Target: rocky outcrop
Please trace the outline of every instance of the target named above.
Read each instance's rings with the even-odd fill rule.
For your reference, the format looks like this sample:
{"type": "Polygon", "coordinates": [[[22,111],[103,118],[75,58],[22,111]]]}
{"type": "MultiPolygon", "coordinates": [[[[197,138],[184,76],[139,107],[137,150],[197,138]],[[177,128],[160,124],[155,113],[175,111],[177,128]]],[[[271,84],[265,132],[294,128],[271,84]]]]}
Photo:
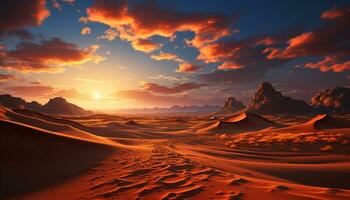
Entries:
{"type": "Polygon", "coordinates": [[[268,82],[263,82],[259,87],[253,99],[247,107],[246,111],[261,114],[293,114],[313,112],[313,108],[305,102],[301,100],[295,100],[289,97],[283,96],[281,92],[275,90],[272,85],[268,82]]]}
{"type": "Polygon", "coordinates": [[[60,115],[76,115],[78,116],[92,114],[91,112],[87,111],[80,107],[74,104],[70,103],[65,99],[61,97],[55,97],[57,98],[50,99],[48,103],[45,104],[39,108],[39,112],[42,112],[47,114],[60,115]]]}
{"type": "Polygon", "coordinates": [[[8,94],[3,94],[5,95],[0,95],[0,104],[6,107],[13,109],[28,109],[46,114],[57,115],[78,115],[76,116],[87,115],[92,114],[92,112],[84,110],[84,109],[67,101],[63,98],[62,97],[58,97],[48,100],[50,101],[46,104],[42,105],[39,103],[34,101],[30,102],[27,102],[23,99],[18,97],[14,97],[8,94]]]}
{"type": "Polygon", "coordinates": [[[214,114],[219,115],[226,115],[234,113],[238,111],[240,111],[244,109],[246,107],[239,101],[238,101],[233,97],[228,97],[224,105],[221,109],[221,110],[214,114]]]}
{"type": "Polygon", "coordinates": [[[12,109],[24,107],[27,103],[24,99],[18,97],[14,97],[8,94],[2,94],[4,95],[0,95],[0,101],[1,105],[12,109]]]}
{"type": "Polygon", "coordinates": [[[341,113],[349,113],[350,111],[350,88],[341,87],[337,87],[335,88],[327,89],[319,92],[311,98],[310,104],[316,109],[321,112],[325,112],[330,113],[328,112],[341,113]]]}

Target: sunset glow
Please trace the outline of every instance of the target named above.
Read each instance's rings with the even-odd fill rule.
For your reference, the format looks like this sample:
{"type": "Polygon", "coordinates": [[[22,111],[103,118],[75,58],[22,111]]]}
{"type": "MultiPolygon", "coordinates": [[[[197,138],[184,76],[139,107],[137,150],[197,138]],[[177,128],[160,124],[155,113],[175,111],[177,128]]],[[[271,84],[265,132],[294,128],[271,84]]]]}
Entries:
{"type": "MultiPolygon", "coordinates": [[[[233,95],[242,102],[247,103],[253,94],[253,89],[263,81],[269,81],[277,85],[280,90],[289,91],[288,95],[307,101],[313,94],[321,89],[336,85],[349,86],[349,61],[347,49],[342,42],[346,40],[348,31],[341,27],[348,27],[348,8],[344,1],[340,0],[315,5],[311,1],[302,6],[305,10],[301,14],[297,5],[287,6],[282,1],[273,5],[265,4],[252,4],[243,2],[215,1],[162,1],[94,0],[81,1],[51,0],[34,0],[22,5],[25,12],[18,14],[14,20],[9,16],[5,20],[12,23],[1,23],[0,32],[0,76],[0,92],[43,103],[54,97],[60,96],[85,108],[94,110],[101,108],[114,110],[118,109],[201,105],[221,105],[226,98],[233,95]],[[276,18],[275,9],[284,14],[276,18]],[[315,83],[304,88],[310,81],[315,83]],[[314,11],[308,12],[308,7],[314,11]]],[[[2,8],[13,9],[16,13],[16,7],[9,4],[2,8]]]]}
{"type": "Polygon", "coordinates": [[[265,200],[350,199],[350,0],[273,1],[269,0],[0,0],[0,199],[46,200],[132,200],[265,200]]]}
{"type": "Polygon", "coordinates": [[[94,92],[93,95],[93,99],[98,100],[102,99],[101,98],[101,94],[97,92],[94,92]]]}

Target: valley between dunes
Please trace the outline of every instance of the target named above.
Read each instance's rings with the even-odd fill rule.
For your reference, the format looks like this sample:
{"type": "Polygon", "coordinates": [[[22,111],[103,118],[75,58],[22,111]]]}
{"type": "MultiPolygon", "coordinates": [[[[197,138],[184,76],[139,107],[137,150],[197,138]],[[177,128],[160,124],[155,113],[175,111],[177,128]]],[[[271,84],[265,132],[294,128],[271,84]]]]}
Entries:
{"type": "Polygon", "coordinates": [[[29,110],[10,110],[1,106],[0,110],[1,174],[0,199],[170,199],[350,199],[350,124],[347,116],[331,116],[327,115],[309,116],[260,116],[249,113],[242,113],[228,117],[218,118],[202,116],[183,117],[127,117],[99,114],[86,117],[70,117],[48,116],[29,110]]]}

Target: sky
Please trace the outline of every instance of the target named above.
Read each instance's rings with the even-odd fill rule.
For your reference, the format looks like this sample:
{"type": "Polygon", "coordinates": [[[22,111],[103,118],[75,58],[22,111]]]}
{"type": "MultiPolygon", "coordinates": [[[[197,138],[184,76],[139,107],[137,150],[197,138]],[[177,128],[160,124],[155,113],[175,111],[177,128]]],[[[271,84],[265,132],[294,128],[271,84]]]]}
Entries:
{"type": "Polygon", "coordinates": [[[349,1],[336,0],[330,1],[311,0],[307,1],[262,1],[214,0],[76,0],[2,0],[0,4],[0,94],[6,93],[21,97],[27,100],[45,103],[51,98],[60,96],[78,105],[91,110],[111,111],[116,109],[154,107],[168,107],[174,105],[222,105],[227,97],[232,96],[246,104],[251,100],[257,87],[264,81],[269,81],[284,94],[293,98],[309,101],[310,97],[320,90],[338,86],[350,86],[350,6],[349,1]]]}

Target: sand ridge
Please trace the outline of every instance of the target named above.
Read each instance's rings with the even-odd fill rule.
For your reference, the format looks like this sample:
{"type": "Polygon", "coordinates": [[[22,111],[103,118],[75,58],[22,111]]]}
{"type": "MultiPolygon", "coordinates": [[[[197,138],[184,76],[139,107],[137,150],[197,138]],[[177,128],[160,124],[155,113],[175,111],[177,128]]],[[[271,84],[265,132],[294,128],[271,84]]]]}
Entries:
{"type": "Polygon", "coordinates": [[[327,116],[318,116],[296,125],[283,125],[260,116],[246,113],[220,118],[195,117],[187,124],[186,118],[163,117],[158,119],[146,117],[134,119],[104,115],[85,117],[60,118],[22,110],[13,111],[1,108],[1,173],[6,175],[1,177],[2,199],[62,199],[62,195],[67,199],[346,199],[350,198],[349,181],[346,177],[350,176],[350,166],[348,142],[350,130],[346,119],[327,116]],[[220,127],[216,131],[199,134],[195,130],[211,129],[217,122],[222,123],[229,123],[230,127],[220,127]],[[255,125],[259,130],[249,130],[249,126],[255,125]],[[174,128],[177,123],[182,124],[179,128],[174,128]],[[328,144],[333,149],[326,149],[328,144]]]}

